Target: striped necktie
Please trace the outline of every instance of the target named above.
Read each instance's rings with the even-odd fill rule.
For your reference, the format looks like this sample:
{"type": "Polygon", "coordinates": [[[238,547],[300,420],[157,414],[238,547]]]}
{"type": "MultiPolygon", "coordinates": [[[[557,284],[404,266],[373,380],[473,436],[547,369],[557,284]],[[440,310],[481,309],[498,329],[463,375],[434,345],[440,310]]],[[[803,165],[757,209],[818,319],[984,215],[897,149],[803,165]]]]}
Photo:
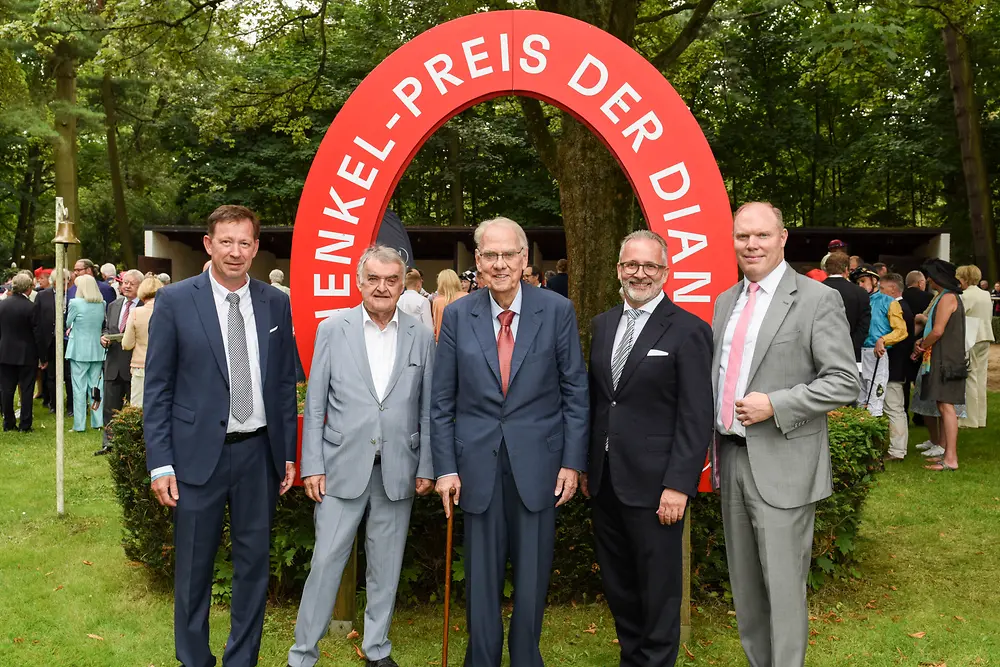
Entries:
{"type": "Polygon", "coordinates": [[[613,355],[612,362],[612,376],[614,389],[616,389],[633,344],[634,340],[635,322],[641,312],[634,309],[627,309],[625,312],[627,319],[625,332],[613,355]]]}

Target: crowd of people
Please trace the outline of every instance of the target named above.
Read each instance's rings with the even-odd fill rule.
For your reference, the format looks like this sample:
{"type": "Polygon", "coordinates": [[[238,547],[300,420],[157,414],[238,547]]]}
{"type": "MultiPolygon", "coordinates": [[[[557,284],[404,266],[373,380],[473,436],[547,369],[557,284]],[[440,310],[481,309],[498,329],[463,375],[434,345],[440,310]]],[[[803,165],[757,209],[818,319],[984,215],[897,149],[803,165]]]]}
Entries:
{"type": "Polygon", "coordinates": [[[3,406],[4,430],[32,431],[34,399],[41,398],[43,406],[51,412],[56,412],[56,335],[62,335],[65,343],[65,390],[67,415],[73,417],[73,431],[85,432],[88,426],[102,430],[102,447],[95,454],[106,454],[110,449],[103,427],[128,400],[141,407],[143,363],[148,339],[148,325],[156,292],[171,280],[167,274],[144,274],[136,270],[118,271],[112,263],[96,266],[90,259],[76,260],[72,271],[65,270],[62,277],[65,297],[64,331],[56,333],[56,303],[53,270],[44,267],[16,272],[0,289],[0,402],[3,406]],[[20,410],[16,408],[16,393],[20,396],[20,410]]]}
{"type": "Polygon", "coordinates": [[[711,326],[677,306],[663,291],[670,271],[666,240],[650,230],[635,231],[622,239],[616,271],[623,301],[593,319],[589,364],[585,362],[564,259],[551,277],[529,263],[524,229],[506,217],[485,221],[475,229],[476,270],[440,272],[433,295],[394,249],[376,245],[364,251],[355,277],[362,303],[322,321],[317,331],[303,418],[301,460],[297,462],[297,371],[290,302],[282,271],[272,271],[269,285],[248,277],[259,243],[260,223],[250,208],[224,205],[210,215],[204,245],[210,257],[202,274],[161,290],[170,279],[78,261],[67,276],[66,332],[54,331],[55,305],[49,270],[15,275],[0,308],[0,385],[5,429],[14,427],[13,394],[21,387],[21,430],[31,429],[30,399],[37,369],[44,370],[43,397],[54,406],[54,335],[66,335],[74,430],[99,427],[126,401],[141,406],[152,491],[175,514],[175,656],[186,665],[214,665],[207,628],[214,564],[225,512],[229,511],[234,563],[232,621],[223,663],[256,665],[267,597],[271,534],[277,496],[291,489],[298,464],[306,495],[315,502],[315,548],[287,661],[291,667],[315,665],[357,529],[365,519],[368,566],[363,652],[370,667],[396,667],[389,635],[414,496],[437,492],[446,515],[463,508],[469,667],[499,667],[503,650],[502,594],[509,561],[515,586],[507,643],[514,666],[541,667],[540,637],[554,549],[556,510],[580,492],[590,499],[600,577],[616,628],[623,665],[674,665],[679,651],[684,514],[709,457],[713,484],[720,492],[731,586],[741,641],[751,665],[804,665],[809,636],[806,595],[816,504],[833,492],[826,413],[850,403],[889,417],[892,461],[907,455],[908,411],[922,417],[931,437],[921,446],[932,470],[956,471],[958,428],[986,426],[985,380],[994,305],[977,268],[932,259],[905,277],[849,254],[838,241],[818,269],[794,270],[783,258],[788,232],[777,207],[753,201],[736,210],[732,243],[743,278],[718,297],[711,326]]]}
{"type": "Polygon", "coordinates": [[[804,267],[802,273],[833,288],[841,294],[862,382],[858,403],[876,416],[886,414],[890,425],[890,445],[887,461],[901,461],[906,456],[911,414],[915,423],[928,426],[930,438],[916,447],[928,458],[928,469],[938,471],[958,470],[958,429],[986,427],[986,385],[990,344],[995,342],[991,319],[1000,307],[1000,282],[991,294],[979,268],[973,265],[956,266],[942,259],[932,259],[903,277],[882,263],[867,264],[859,255],[848,256],[846,243],[834,239],[818,268],[804,267]]]}

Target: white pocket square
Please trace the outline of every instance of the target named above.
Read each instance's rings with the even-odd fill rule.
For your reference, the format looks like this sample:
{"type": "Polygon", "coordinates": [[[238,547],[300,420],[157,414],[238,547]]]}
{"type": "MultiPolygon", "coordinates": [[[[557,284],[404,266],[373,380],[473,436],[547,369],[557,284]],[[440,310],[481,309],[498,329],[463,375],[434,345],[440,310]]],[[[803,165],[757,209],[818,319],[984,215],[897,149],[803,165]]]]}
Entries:
{"type": "Polygon", "coordinates": [[[650,349],[646,356],[653,357],[665,357],[669,355],[668,352],[656,349],[650,349]]]}
{"type": "Polygon", "coordinates": [[[278,326],[273,327],[275,328],[270,329],[269,333],[273,333],[278,330],[278,326]]]}

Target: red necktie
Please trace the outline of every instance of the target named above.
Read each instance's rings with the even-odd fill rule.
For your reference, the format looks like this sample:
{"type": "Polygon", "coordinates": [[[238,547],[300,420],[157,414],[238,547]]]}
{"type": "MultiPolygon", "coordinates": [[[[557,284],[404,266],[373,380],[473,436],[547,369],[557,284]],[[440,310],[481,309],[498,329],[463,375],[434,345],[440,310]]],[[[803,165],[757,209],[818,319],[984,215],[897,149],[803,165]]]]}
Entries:
{"type": "Polygon", "coordinates": [[[511,326],[515,313],[507,309],[498,315],[498,319],[501,325],[497,343],[502,388],[503,393],[506,397],[510,377],[512,356],[514,347],[514,341],[511,326]]]}
{"type": "Polygon", "coordinates": [[[119,328],[119,333],[123,333],[125,326],[127,323],[131,307],[132,307],[132,301],[128,300],[125,304],[125,308],[119,328]]]}

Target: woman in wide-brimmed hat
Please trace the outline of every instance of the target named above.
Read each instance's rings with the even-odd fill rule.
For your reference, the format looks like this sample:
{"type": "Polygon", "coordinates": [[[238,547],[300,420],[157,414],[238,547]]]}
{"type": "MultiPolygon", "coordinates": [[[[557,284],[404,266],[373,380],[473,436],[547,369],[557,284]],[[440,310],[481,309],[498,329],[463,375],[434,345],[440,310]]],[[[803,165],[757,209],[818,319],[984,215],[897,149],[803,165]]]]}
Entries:
{"type": "Polygon", "coordinates": [[[931,259],[920,268],[937,294],[925,313],[918,318],[918,326],[924,324],[923,333],[914,346],[914,356],[921,361],[912,408],[915,413],[924,415],[933,442],[938,446],[927,450],[932,465],[926,466],[929,470],[944,471],[957,471],[958,410],[964,410],[967,371],[965,352],[965,321],[964,306],[958,296],[961,290],[954,264],[940,259],[931,259]]]}

